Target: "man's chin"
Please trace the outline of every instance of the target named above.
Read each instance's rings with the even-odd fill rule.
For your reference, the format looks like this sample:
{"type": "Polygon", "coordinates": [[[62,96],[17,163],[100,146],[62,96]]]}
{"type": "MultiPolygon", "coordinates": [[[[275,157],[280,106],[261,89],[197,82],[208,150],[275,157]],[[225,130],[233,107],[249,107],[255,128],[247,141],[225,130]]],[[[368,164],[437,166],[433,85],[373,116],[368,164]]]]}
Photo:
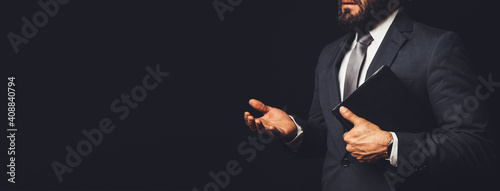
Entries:
{"type": "Polygon", "coordinates": [[[350,32],[357,28],[360,29],[364,29],[367,21],[367,18],[362,16],[364,15],[361,10],[358,12],[349,10],[345,10],[345,13],[339,12],[338,21],[339,26],[343,29],[350,32]]]}
{"type": "Polygon", "coordinates": [[[344,9],[343,12],[348,14],[345,15],[347,19],[348,18],[354,17],[359,15],[360,10],[358,9],[344,9]]]}

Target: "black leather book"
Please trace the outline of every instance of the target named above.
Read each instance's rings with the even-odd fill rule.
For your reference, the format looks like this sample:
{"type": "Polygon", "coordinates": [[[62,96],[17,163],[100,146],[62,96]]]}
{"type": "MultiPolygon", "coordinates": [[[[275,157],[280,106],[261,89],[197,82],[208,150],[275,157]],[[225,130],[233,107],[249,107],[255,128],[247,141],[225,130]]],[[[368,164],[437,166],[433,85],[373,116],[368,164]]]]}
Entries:
{"type": "Polygon", "coordinates": [[[381,67],[348,97],[344,99],[341,103],[331,111],[340,121],[348,131],[353,128],[353,124],[347,120],[340,114],[339,109],[341,106],[345,106],[355,114],[377,125],[383,130],[397,132],[421,132],[434,127],[434,121],[430,112],[426,112],[421,104],[405,85],[386,65],[381,67]]]}

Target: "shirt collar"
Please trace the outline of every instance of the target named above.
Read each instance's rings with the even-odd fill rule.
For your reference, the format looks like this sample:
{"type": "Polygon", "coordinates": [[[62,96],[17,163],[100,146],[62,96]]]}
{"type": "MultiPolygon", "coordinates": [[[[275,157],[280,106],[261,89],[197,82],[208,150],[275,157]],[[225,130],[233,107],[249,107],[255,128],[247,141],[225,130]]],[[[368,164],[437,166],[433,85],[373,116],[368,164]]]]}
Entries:
{"type": "Polygon", "coordinates": [[[371,35],[374,40],[374,41],[378,41],[381,42],[385,36],[385,35],[393,22],[399,10],[396,10],[389,16],[377,26],[373,29],[370,32],[371,35]]]}
{"type": "MultiPolygon", "coordinates": [[[[372,37],[374,42],[380,42],[384,39],[385,35],[393,22],[396,16],[399,11],[399,9],[395,11],[390,15],[383,21],[376,26],[376,27],[369,31],[369,32],[372,37]]],[[[357,40],[358,36],[357,32],[356,35],[355,40],[357,40]]]]}

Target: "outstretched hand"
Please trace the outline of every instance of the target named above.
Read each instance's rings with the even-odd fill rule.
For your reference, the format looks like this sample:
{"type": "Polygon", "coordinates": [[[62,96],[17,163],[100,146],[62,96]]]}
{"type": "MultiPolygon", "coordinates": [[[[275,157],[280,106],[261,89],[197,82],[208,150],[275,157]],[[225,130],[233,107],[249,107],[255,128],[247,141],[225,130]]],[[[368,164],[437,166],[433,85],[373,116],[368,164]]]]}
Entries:
{"type": "Polygon", "coordinates": [[[343,135],[344,141],[347,143],[346,148],[347,151],[360,162],[366,162],[370,163],[382,158],[387,158],[388,156],[387,148],[388,144],[392,139],[392,134],[389,132],[381,130],[378,126],[356,115],[348,109],[344,107],[340,107],[340,112],[344,118],[354,124],[354,127],[348,132],[343,135]]]}
{"type": "Polygon", "coordinates": [[[260,133],[266,133],[271,134],[276,137],[282,139],[287,142],[291,141],[295,137],[297,133],[297,128],[295,124],[291,119],[288,114],[280,109],[268,106],[257,100],[252,99],[248,102],[253,108],[261,112],[263,115],[262,117],[256,118],[248,112],[244,112],[244,116],[245,122],[249,127],[252,131],[256,131],[260,133]]]}

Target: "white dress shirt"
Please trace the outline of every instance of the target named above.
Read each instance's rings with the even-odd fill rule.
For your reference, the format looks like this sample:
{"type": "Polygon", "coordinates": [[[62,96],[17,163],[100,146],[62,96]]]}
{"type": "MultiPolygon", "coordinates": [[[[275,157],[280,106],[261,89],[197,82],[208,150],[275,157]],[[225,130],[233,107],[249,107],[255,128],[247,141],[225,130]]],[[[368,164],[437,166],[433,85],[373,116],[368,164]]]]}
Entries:
{"type": "MultiPolygon", "coordinates": [[[[358,87],[364,83],[368,69],[389,28],[393,22],[399,10],[397,10],[389,16],[377,26],[369,32],[373,39],[371,43],[367,48],[366,56],[365,61],[361,69],[360,77],[358,87]]],[[[348,64],[351,53],[355,46],[357,41],[358,35],[356,34],[355,38],[350,48],[346,53],[341,63],[338,77],[341,100],[344,100],[343,95],[345,78],[348,64]]],[[[303,131],[301,127],[296,123],[294,119],[290,116],[295,123],[297,127],[297,136],[290,142],[286,143],[293,151],[297,151],[302,141],[302,137],[303,131]]],[[[390,133],[393,135],[391,155],[387,160],[389,160],[391,165],[397,166],[397,154],[398,140],[396,134],[393,132],[390,133]]]]}

